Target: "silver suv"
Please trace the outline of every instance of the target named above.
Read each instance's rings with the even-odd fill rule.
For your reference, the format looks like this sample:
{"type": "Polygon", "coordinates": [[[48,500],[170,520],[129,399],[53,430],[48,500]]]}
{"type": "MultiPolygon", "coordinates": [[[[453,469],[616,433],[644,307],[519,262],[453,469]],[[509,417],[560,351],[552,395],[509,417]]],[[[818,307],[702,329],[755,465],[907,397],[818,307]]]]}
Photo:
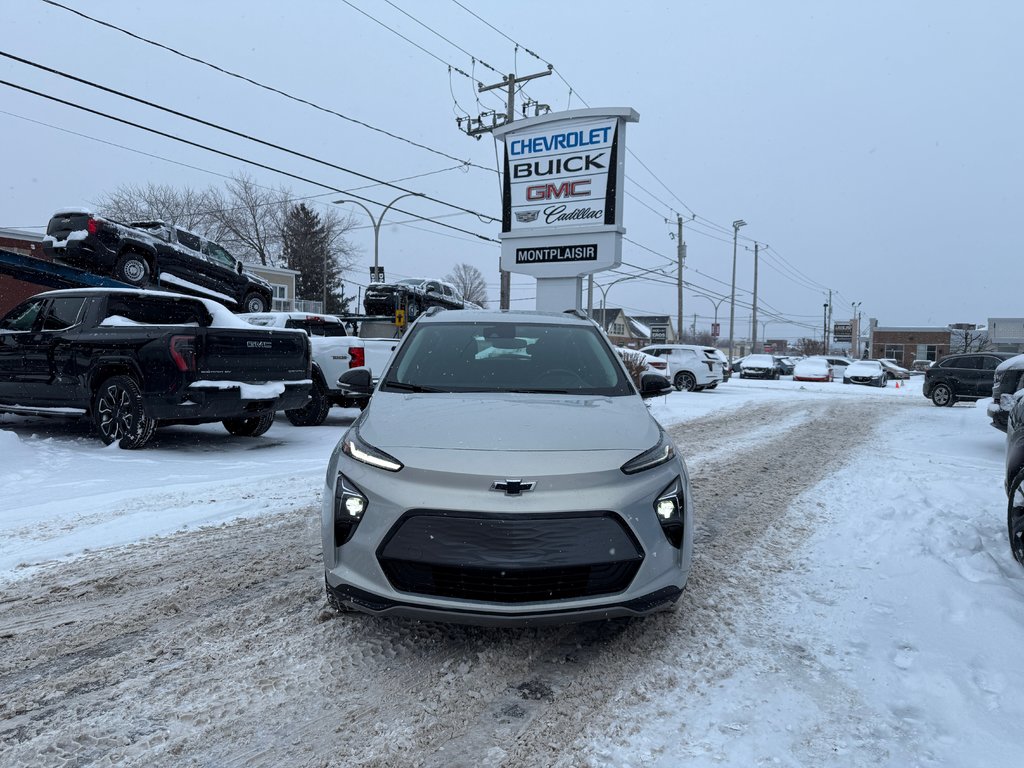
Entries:
{"type": "Polygon", "coordinates": [[[716,348],[684,344],[659,344],[641,348],[642,352],[663,358],[668,362],[670,379],[677,390],[697,391],[716,388],[725,378],[725,357],[716,348]]]}
{"type": "MultiPolygon", "coordinates": [[[[322,540],[328,601],[335,609],[475,624],[559,623],[648,614],[675,605],[691,569],[692,507],[687,469],[675,446],[640,399],[672,391],[661,374],[643,374],[639,391],[598,325],[576,315],[472,310],[449,312],[434,310],[423,315],[410,327],[372,394],[368,406],[340,440],[329,461],[322,513],[322,540]]],[[[366,369],[351,369],[340,377],[341,386],[368,392],[371,383],[366,369]]]]}

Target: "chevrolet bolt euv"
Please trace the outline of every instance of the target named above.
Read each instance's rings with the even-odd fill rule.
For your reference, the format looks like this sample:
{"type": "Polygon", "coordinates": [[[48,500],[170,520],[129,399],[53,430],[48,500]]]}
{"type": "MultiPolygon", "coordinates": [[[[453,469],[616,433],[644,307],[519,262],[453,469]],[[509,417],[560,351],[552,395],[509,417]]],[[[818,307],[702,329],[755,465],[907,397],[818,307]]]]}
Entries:
{"type": "MultiPolygon", "coordinates": [[[[667,378],[647,372],[635,383],[599,326],[576,314],[430,310],[410,327],[364,410],[340,440],[329,461],[322,513],[322,532],[327,598],[335,609],[463,623],[502,625],[569,622],[644,615],[674,606],[692,567],[692,506],[687,469],[672,440],[650,414],[643,399],[672,392],[667,378]]],[[[371,392],[369,371],[354,368],[341,375],[340,385],[371,392]]]]}

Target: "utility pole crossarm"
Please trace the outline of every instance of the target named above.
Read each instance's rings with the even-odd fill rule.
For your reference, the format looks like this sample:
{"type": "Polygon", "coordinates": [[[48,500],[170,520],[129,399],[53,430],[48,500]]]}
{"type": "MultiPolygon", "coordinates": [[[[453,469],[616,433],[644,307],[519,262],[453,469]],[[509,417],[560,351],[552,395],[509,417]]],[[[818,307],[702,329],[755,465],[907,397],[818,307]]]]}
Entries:
{"type": "Polygon", "coordinates": [[[463,119],[466,123],[465,134],[479,138],[482,134],[491,132],[495,129],[514,121],[514,100],[517,85],[538,78],[551,75],[553,71],[553,65],[548,64],[548,70],[523,76],[518,76],[510,72],[502,81],[488,85],[478,83],[478,93],[503,88],[507,89],[506,98],[506,113],[503,120],[494,112],[481,114],[478,118],[458,118],[457,123],[461,129],[463,119]],[[483,120],[488,114],[492,117],[491,125],[484,125],[483,120]],[[477,127],[472,127],[474,122],[477,127]]]}

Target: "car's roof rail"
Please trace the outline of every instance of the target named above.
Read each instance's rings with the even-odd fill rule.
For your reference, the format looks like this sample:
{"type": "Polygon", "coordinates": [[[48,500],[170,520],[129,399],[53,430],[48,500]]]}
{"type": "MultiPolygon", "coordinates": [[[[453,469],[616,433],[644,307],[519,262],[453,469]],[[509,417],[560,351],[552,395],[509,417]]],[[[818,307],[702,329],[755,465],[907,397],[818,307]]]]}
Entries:
{"type": "Polygon", "coordinates": [[[435,305],[427,308],[424,313],[426,316],[431,317],[443,311],[446,308],[439,306],[435,305]]]}

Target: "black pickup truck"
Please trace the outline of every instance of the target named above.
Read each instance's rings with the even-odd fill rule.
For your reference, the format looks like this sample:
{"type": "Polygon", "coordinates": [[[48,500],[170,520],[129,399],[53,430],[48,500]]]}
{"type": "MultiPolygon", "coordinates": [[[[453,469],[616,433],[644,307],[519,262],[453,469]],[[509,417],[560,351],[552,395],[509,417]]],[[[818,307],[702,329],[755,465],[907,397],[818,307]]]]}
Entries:
{"type": "Polygon", "coordinates": [[[240,312],[264,312],[272,307],[272,289],[267,282],[245,270],[243,264],[217,243],[177,226],[160,221],[148,221],[125,224],[108,219],[82,209],[62,209],[51,216],[43,242],[43,250],[51,259],[98,274],[112,277],[134,287],[156,286],[213,299],[234,307],[240,312]]]}
{"type": "Polygon", "coordinates": [[[168,292],[127,289],[86,288],[45,292],[29,299],[0,319],[0,412],[54,416],[88,416],[105,445],[118,441],[121,448],[140,448],[151,438],[156,427],[169,424],[196,424],[221,421],[231,434],[247,436],[262,435],[271,425],[276,411],[305,406],[312,386],[310,341],[303,331],[258,328],[243,322],[217,302],[168,292]]]}

